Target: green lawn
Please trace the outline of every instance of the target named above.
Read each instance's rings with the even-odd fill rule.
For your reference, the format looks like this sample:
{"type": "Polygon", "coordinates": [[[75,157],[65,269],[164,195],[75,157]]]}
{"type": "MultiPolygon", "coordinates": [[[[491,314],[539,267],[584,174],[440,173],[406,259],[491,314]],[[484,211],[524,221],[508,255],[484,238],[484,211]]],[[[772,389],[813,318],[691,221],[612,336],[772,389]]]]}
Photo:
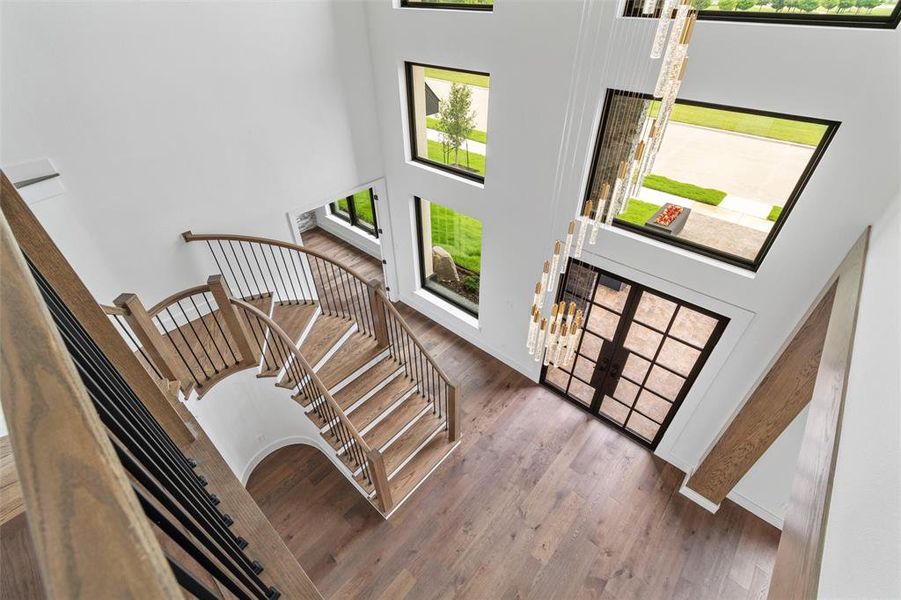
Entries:
{"type": "MultiPolygon", "coordinates": [[[[791,9],[787,8],[778,10],[769,5],[759,6],[755,6],[747,10],[741,10],[735,9],[736,12],[749,13],[756,13],[758,12],[769,13],[822,15],[841,17],[848,16],[886,16],[891,14],[897,2],[891,2],[882,5],[871,10],[854,8],[846,9],[839,13],[837,9],[826,10],[822,6],[810,12],[805,12],[798,9],[791,9]]],[[[705,12],[715,12],[719,10],[718,5],[714,4],[709,7],[702,10],[705,12]]]]}
{"type": "MultiPolygon", "coordinates": [[[[715,109],[684,104],[675,104],[671,120],[679,122],[780,140],[812,146],[817,146],[828,128],[824,125],[719,109],[715,109]]],[[[653,101],[650,108],[650,116],[655,117],[659,109],[659,101],[653,101]]]]}
{"type": "Polygon", "coordinates": [[[768,221],[777,221],[779,218],[784,207],[773,205],[767,217],[768,221]]]}
{"type": "MultiPolygon", "coordinates": [[[[475,129],[471,131],[468,139],[485,144],[487,140],[487,135],[485,131],[475,129]]],[[[426,117],[426,124],[427,128],[440,131],[438,119],[433,117],[426,117]]]]}
{"type": "Polygon", "coordinates": [[[489,87],[489,76],[446,69],[442,69],[430,67],[426,67],[424,71],[424,76],[426,77],[454,82],[487,88],[489,87]]]}
{"type": "Polygon", "coordinates": [[[726,192],[717,189],[700,187],[689,183],[685,183],[670,179],[659,175],[649,174],[644,181],[643,186],[652,189],[668,193],[707,204],[715,206],[719,205],[726,196],[726,192]]]}
{"type": "Polygon", "coordinates": [[[631,198],[628,203],[625,211],[621,214],[617,216],[617,219],[643,226],[646,224],[647,220],[651,218],[658,209],[660,209],[660,205],[655,204],[631,198]]]}
{"type": "Polygon", "coordinates": [[[476,274],[480,274],[482,234],[482,223],[477,220],[432,202],[430,206],[430,216],[432,244],[440,246],[449,252],[456,264],[476,274]]]}
{"type": "Polygon", "coordinates": [[[374,223],[373,209],[369,189],[365,189],[360,191],[353,195],[356,214],[358,219],[370,225],[374,226],[375,222],[374,223]]]}
{"type": "MultiPolygon", "coordinates": [[[[485,172],[485,156],[471,152],[468,153],[468,164],[467,161],[467,153],[462,147],[458,154],[459,166],[465,169],[467,165],[480,175],[484,176],[485,172]]],[[[454,157],[452,152],[449,161],[444,160],[444,153],[443,146],[440,141],[428,140],[428,156],[429,160],[443,164],[454,166],[454,157]]]]}

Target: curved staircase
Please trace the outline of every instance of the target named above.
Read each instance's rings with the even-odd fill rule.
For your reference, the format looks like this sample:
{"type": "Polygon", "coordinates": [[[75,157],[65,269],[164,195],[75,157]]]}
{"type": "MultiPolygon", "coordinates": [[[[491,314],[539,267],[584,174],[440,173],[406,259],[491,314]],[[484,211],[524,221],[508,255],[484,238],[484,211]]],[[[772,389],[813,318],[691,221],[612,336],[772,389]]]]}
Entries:
{"type": "Polygon", "coordinates": [[[379,281],[366,281],[354,271],[310,249],[276,240],[229,235],[197,235],[186,231],[185,242],[204,242],[219,273],[210,277],[206,284],[178,292],[146,310],[135,294],[122,294],[105,310],[143,364],[164,389],[203,396],[218,382],[238,371],[255,368],[258,378],[268,379],[298,402],[344,468],[344,474],[386,517],[403,502],[459,442],[459,411],[456,389],[388,299],[379,281]]]}

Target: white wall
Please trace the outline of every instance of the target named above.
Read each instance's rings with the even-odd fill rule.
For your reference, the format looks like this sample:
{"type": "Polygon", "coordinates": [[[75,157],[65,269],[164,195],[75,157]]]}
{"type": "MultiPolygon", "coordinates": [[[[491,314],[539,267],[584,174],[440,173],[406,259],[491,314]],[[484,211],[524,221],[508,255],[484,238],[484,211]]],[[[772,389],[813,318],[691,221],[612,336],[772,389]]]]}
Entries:
{"type": "MultiPolygon", "coordinates": [[[[651,69],[630,70],[617,80],[600,81],[603,61],[635,63],[636,48],[648,49],[651,30],[647,21],[628,21],[611,37],[613,2],[503,0],[492,13],[399,9],[386,0],[367,4],[385,173],[389,186],[399,294],[402,299],[523,372],[537,378],[538,367],[528,359],[524,342],[532,289],[555,238],[562,235],[580,202],[604,90],[607,86],[651,85],[651,69]],[[491,73],[488,135],[491,140],[485,187],[409,162],[402,69],[404,59],[491,73]],[[480,320],[477,328],[418,295],[412,196],[423,196],[481,220],[484,226],[480,320]],[[627,33],[644,34],[644,42],[629,46],[627,33]]],[[[695,466],[763,374],[765,368],[865,226],[875,221],[894,193],[898,157],[897,138],[889,135],[898,119],[896,31],[701,22],[695,29],[690,66],[681,96],[686,98],[842,121],[840,130],[759,272],[755,276],[622,231],[604,231],[590,262],[624,265],[643,274],[648,281],[667,281],[752,314],[753,318],[734,346],[700,397],[694,393],[677,416],[657,452],[683,469],[695,466]]],[[[775,521],[783,515],[803,425],[795,423],[739,486],[747,505],[758,505],[775,521]]]]}
{"type": "Polygon", "coordinates": [[[184,230],[246,233],[290,239],[284,213],[313,208],[320,199],[381,175],[363,10],[360,2],[301,2],[129,3],[99,2],[4,2],[2,6],[2,132],[0,164],[8,165],[36,158],[51,158],[70,193],[35,205],[36,213],[98,298],[107,302],[123,291],[135,291],[150,305],[175,290],[205,281],[208,273],[192,262],[178,234],[184,230]]]}
{"type": "Polygon", "coordinates": [[[901,598],[901,367],[901,320],[898,313],[901,296],[901,195],[873,226],[864,278],[833,487],[828,516],[819,592],[820,597],[832,599],[855,598],[901,598]]]}

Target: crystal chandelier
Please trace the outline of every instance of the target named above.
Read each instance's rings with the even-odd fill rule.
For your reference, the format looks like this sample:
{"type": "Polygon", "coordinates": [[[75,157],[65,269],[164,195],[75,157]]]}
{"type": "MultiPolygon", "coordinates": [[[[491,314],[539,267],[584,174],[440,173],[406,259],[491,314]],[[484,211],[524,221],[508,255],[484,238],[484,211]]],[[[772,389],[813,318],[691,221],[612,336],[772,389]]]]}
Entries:
{"type": "Polygon", "coordinates": [[[645,177],[651,171],[674,107],[687,68],[688,49],[697,15],[691,0],[644,0],[641,11],[644,16],[652,15],[660,3],[660,12],[649,58],[661,61],[653,96],[659,102],[658,115],[645,126],[649,102],[639,116],[642,123],[624,144],[627,150],[619,162],[612,180],[603,183],[595,207],[590,199],[586,201],[579,216],[570,222],[564,241],[556,240],[551,258],[545,261],[540,279],[535,286],[527,338],[527,347],[534,360],[550,366],[567,368],[572,364],[583,330],[583,313],[574,302],[553,301],[558,279],[566,271],[569,258],[580,258],[586,241],[590,245],[596,244],[600,227],[611,227],[615,216],[624,212],[629,200],[641,189],[645,177]],[[543,311],[546,299],[550,300],[548,315],[543,311]]]}

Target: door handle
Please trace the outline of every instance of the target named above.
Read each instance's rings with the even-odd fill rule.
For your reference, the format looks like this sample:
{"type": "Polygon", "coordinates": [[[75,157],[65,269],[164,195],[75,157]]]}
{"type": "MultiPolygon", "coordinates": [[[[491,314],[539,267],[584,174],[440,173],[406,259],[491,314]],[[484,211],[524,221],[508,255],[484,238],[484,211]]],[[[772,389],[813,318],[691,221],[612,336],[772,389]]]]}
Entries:
{"type": "Polygon", "coordinates": [[[620,365],[619,365],[615,363],[611,366],[610,375],[615,378],[620,376],[620,365]]]}

